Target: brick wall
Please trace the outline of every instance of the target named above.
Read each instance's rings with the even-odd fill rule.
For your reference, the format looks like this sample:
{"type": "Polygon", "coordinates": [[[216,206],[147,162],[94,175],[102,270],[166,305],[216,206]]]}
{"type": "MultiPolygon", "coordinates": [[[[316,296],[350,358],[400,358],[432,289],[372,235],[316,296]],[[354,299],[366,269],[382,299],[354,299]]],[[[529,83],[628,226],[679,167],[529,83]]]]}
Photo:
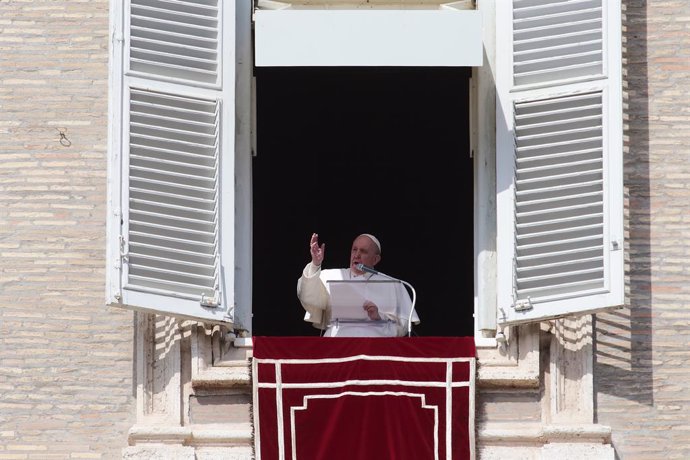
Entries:
{"type": "Polygon", "coordinates": [[[122,447],[126,446],[127,429],[135,422],[132,380],[132,313],[105,308],[104,301],[108,43],[108,1],[9,1],[0,2],[0,459],[99,458],[119,458],[122,447]],[[61,144],[60,131],[66,134],[61,144]]]}
{"type": "Polygon", "coordinates": [[[628,249],[630,290],[627,308],[605,315],[598,315],[596,324],[597,340],[595,375],[598,421],[613,428],[613,443],[619,459],[690,458],[690,252],[690,1],[660,1],[624,0],[626,17],[624,29],[627,90],[625,183],[628,191],[628,249]]]}

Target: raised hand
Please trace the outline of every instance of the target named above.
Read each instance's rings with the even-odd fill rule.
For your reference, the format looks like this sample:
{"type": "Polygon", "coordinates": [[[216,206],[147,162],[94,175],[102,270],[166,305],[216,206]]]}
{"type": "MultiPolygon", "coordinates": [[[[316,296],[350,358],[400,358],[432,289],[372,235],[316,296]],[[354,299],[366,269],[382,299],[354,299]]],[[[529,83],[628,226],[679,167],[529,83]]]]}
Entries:
{"type": "Polygon", "coordinates": [[[319,246],[318,235],[317,233],[313,233],[311,237],[310,244],[310,252],[312,264],[316,266],[320,266],[324,260],[325,252],[325,242],[319,246]]]}

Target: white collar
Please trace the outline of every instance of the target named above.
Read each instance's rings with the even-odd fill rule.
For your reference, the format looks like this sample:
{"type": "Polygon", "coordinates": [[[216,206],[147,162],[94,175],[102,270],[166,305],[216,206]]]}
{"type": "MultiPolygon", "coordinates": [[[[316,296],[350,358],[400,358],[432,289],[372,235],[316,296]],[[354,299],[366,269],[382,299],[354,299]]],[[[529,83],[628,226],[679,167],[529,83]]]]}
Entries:
{"type": "Polygon", "coordinates": [[[360,275],[354,274],[351,268],[348,268],[349,279],[355,279],[364,278],[368,281],[374,275],[370,273],[363,273],[360,275]]]}

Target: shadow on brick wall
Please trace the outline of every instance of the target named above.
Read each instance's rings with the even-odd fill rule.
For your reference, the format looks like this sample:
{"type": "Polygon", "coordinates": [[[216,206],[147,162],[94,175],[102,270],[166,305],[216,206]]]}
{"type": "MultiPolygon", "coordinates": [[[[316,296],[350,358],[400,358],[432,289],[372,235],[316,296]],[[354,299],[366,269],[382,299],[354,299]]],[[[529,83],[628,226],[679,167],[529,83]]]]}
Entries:
{"type": "MultiPolygon", "coordinates": [[[[617,412],[632,410],[639,404],[650,406],[654,404],[653,387],[652,350],[653,330],[652,320],[650,224],[649,113],[647,47],[647,23],[646,2],[629,0],[623,2],[623,52],[624,166],[626,255],[626,304],[624,308],[596,316],[594,327],[596,337],[595,354],[595,397],[611,396],[627,402],[616,407],[617,412]]],[[[612,411],[611,407],[602,408],[596,400],[597,411],[612,411]]],[[[603,418],[616,417],[611,413],[607,413],[603,418]]]]}

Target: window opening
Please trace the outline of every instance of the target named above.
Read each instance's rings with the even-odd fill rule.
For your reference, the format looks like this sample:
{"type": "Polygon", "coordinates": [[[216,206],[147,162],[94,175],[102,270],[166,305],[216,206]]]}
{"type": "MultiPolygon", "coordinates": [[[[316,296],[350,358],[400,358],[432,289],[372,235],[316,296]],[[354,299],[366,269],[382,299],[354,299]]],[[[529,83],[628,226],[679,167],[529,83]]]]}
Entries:
{"type": "Polygon", "coordinates": [[[417,291],[417,309],[423,322],[414,331],[419,336],[473,335],[473,205],[472,160],[469,154],[469,68],[260,68],[256,70],[257,86],[257,154],[253,163],[253,334],[258,335],[314,335],[319,333],[302,319],[304,312],[295,295],[295,283],[308,259],[308,239],[315,230],[326,245],[325,268],[347,267],[351,240],[362,231],[376,234],[383,243],[383,259],[377,269],[411,283],[417,291]]]}

